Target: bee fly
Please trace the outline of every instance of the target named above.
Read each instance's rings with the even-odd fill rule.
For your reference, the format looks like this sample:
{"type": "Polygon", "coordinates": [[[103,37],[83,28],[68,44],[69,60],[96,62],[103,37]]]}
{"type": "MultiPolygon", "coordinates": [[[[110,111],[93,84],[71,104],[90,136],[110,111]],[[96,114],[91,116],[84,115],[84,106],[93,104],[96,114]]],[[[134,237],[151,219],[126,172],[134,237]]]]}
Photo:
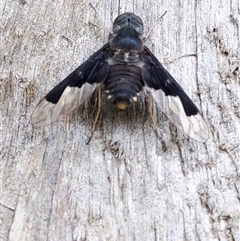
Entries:
{"type": "Polygon", "coordinates": [[[151,93],[157,105],[176,126],[188,135],[198,141],[203,142],[207,140],[208,136],[208,128],[198,109],[180,86],[158,60],[144,44],[142,36],[143,32],[143,22],[139,17],[132,13],[125,13],[118,16],[113,23],[113,35],[110,41],[95,53],[54,88],[40,101],[32,115],[32,124],[37,127],[45,126],[68,114],[89,98],[97,87],[103,87],[107,94],[109,99],[120,109],[124,109],[132,102],[137,100],[137,96],[145,89],[151,93]]]}

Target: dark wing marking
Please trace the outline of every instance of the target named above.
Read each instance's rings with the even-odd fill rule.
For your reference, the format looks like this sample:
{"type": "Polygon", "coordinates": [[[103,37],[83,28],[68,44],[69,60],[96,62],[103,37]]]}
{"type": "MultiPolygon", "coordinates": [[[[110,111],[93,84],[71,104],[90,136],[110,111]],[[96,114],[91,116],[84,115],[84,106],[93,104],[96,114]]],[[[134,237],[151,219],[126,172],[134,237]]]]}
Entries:
{"type": "Polygon", "coordinates": [[[204,142],[208,139],[208,129],[206,124],[199,112],[198,108],[195,105],[183,90],[180,86],[150,51],[146,46],[144,50],[143,60],[145,64],[142,69],[142,76],[144,83],[153,96],[157,104],[166,115],[175,125],[192,138],[196,139],[197,141],[204,142]]]}
{"type": "Polygon", "coordinates": [[[107,61],[106,61],[109,56],[108,53],[108,48],[109,44],[106,44],[92,56],[69,75],[48,93],[39,103],[35,109],[32,115],[32,124],[37,127],[44,126],[49,124],[68,114],[89,98],[98,85],[104,82],[108,75],[109,69],[109,65],[107,61]]]}

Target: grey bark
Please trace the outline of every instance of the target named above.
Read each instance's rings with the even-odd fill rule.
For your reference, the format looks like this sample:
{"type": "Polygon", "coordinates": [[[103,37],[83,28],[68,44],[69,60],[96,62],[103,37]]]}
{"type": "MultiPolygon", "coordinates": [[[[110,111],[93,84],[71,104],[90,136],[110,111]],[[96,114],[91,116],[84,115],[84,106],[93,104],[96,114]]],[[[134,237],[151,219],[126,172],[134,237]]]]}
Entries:
{"type": "Polygon", "coordinates": [[[58,1],[8,0],[1,3],[1,23],[2,35],[0,72],[1,86],[0,100],[1,104],[0,114],[2,119],[0,126],[2,147],[0,167],[1,189],[0,202],[1,224],[1,240],[185,240],[240,240],[239,227],[240,214],[239,193],[240,185],[239,180],[240,102],[239,68],[240,52],[240,6],[238,0],[226,1],[142,1],[58,1]],[[115,17],[126,11],[133,12],[141,17],[145,25],[146,32],[160,15],[167,11],[166,15],[155,25],[146,44],[179,82],[200,109],[209,127],[209,140],[203,144],[190,139],[182,133],[155,107],[154,114],[159,126],[159,137],[156,136],[152,128],[145,101],[142,100],[125,112],[118,112],[104,97],[102,113],[90,145],[84,144],[90,133],[96,107],[96,103],[94,98],[69,116],[47,127],[41,128],[32,128],[30,121],[30,116],[38,101],[62,79],[78,66],[107,41],[108,32],[104,25],[110,28],[115,17]],[[90,7],[89,2],[95,7],[97,13],[90,7]]]}

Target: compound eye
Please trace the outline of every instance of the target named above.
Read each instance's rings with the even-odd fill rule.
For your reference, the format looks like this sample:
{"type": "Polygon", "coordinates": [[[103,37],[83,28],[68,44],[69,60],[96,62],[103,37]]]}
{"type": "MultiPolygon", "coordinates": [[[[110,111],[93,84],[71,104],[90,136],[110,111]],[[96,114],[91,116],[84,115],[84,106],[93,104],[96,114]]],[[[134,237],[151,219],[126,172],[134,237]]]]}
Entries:
{"type": "Polygon", "coordinates": [[[122,21],[125,21],[126,17],[126,13],[119,15],[114,21],[113,26],[121,24],[122,21]]]}
{"type": "Polygon", "coordinates": [[[141,18],[134,14],[132,14],[132,17],[131,17],[134,22],[136,22],[136,24],[143,26],[143,22],[142,22],[141,18]]]}
{"type": "Polygon", "coordinates": [[[113,32],[116,33],[121,29],[125,27],[129,27],[134,29],[136,31],[141,35],[143,32],[143,23],[141,19],[141,18],[136,15],[132,13],[126,13],[119,15],[115,20],[113,26],[113,32]]]}

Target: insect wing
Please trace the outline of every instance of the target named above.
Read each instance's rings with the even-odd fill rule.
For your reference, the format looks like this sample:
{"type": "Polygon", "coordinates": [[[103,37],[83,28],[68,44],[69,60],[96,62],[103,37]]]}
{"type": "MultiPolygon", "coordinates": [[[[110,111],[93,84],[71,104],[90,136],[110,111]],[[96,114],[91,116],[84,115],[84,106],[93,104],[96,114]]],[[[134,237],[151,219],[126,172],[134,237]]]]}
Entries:
{"type": "Polygon", "coordinates": [[[142,76],[144,83],[149,91],[150,91],[157,104],[170,120],[180,129],[192,138],[198,141],[203,142],[207,141],[208,135],[208,129],[206,124],[199,112],[198,108],[195,105],[183,90],[180,86],[150,51],[146,46],[144,50],[143,60],[145,64],[142,69],[142,76]]]}
{"type": "Polygon", "coordinates": [[[104,82],[108,75],[109,69],[109,65],[106,61],[108,57],[108,44],[106,44],[92,56],[69,75],[61,82],[48,93],[39,103],[35,109],[32,115],[31,119],[34,126],[39,127],[47,125],[59,119],[59,118],[68,114],[75,109],[90,97],[93,92],[100,84],[104,82]]]}

